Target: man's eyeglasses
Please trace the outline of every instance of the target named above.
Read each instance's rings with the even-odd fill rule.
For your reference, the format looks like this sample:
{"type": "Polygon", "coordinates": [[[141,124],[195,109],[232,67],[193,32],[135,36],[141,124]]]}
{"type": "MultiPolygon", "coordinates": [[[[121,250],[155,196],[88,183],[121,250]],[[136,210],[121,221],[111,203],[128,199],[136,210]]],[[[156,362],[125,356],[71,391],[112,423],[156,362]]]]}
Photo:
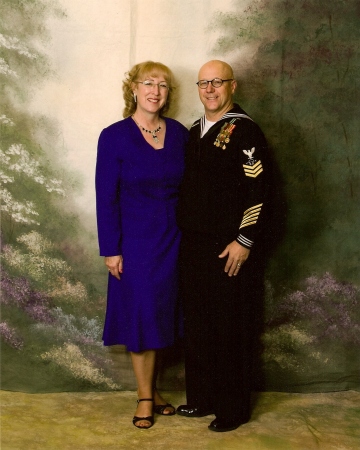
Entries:
{"type": "Polygon", "coordinates": [[[233,81],[233,79],[227,79],[215,78],[212,80],[200,80],[195,84],[199,85],[197,86],[202,89],[206,89],[207,88],[209,83],[211,83],[212,86],[216,88],[221,87],[224,82],[229,81],[233,81]]]}
{"type": "Polygon", "coordinates": [[[169,89],[169,87],[166,83],[166,82],[155,83],[149,80],[144,80],[146,81],[136,81],[136,83],[140,83],[144,85],[145,87],[149,88],[149,89],[154,87],[155,86],[159,86],[159,88],[163,90],[168,89],[169,89]]]}

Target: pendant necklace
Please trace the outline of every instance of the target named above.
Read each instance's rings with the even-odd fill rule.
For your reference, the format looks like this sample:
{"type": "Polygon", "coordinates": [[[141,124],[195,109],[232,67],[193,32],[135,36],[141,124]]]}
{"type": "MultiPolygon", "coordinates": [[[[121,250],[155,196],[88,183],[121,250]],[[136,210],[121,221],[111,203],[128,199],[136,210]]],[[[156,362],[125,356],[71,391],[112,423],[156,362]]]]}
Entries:
{"type": "Polygon", "coordinates": [[[153,139],[154,139],[155,143],[158,143],[159,141],[157,136],[156,135],[161,129],[160,121],[159,120],[159,125],[157,129],[150,131],[152,130],[148,130],[141,125],[135,120],[134,115],[132,115],[132,117],[137,126],[143,131],[151,134],[153,139]]]}

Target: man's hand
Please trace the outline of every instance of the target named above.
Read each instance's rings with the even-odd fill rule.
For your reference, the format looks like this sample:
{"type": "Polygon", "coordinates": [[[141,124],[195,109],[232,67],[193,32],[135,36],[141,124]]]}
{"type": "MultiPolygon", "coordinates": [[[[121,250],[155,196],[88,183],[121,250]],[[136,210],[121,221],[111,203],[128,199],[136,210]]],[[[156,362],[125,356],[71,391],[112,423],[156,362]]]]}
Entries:
{"type": "Polygon", "coordinates": [[[219,256],[219,258],[225,258],[228,254],[228,258],[225,267],[225,272],[227,272],[229,276],[237,275],[240,269],[242,264],[246,261],[250,253],[250,250],[242,246],[238,242],[232,241],[219,256]]]}

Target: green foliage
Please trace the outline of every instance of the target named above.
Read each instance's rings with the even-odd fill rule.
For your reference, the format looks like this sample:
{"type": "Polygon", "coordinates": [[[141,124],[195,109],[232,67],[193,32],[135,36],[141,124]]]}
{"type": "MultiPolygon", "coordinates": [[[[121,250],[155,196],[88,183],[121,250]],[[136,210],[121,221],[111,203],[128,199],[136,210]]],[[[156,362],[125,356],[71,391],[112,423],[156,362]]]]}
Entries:
{"type": "Polygon", "coordinates": [[[0,73],[2,79],[5,74],[6,88],[4,84],[4,79],[1,80],[2,89],[6,95],[2,98],[6,107],[11,108],[12,103],[26,100],[34,87],[46,77],[52,75],[49,61],[41,50],[42,45],[49,40],[49,34],[45,24],[47,18],[53,16],[61,17],[65,14],[60,8],[57,0],[44,1],[40,0],[2,0],[0,7],[0,31],[1,35],[0,58],[2,69],[0,73]]]}
{"type": "Polygon", "coordinates": [[[111,370],[101,343],[101,322],[97,316],[104,311],[104,298],[99,295],[96,280],[100,259],[84,243],[94,244],[95,240],[82,227],[72,200],[73,194],[80,184],[79,177],[63,165],[61,158],[63,149],[59,143],[57,126],[48,119],[28,112],[28,101],[46,78],[53,76],[50,63],[41,49],[49,37],[45,22],[50,15],[64,16],[56,1],[34,0],[5,1],[0,5],[0,126],[1,138],[0,155],[1,163],[0,178],[1,182],[2,306],[2,321],[0,325],[3,364],[2,385],[5,389],[43,390],[113,389],[118,387],[104,371],[111,370]]]}
{"type": "Polygon", "coordinates": [[[321,277],[311,276],[302,283],[302,290],[293,291],[283,297],[274,305],[271,286],[266,286],[269,298],[267,302],[266,329],[263,338],[265,350],[263,356],[267,382],[266,388],[270,390],[282,390],[289,391],[304,390],[304,385],[308,385],[308,389],[323,390],[349,389],[358,388],[360,380],[358,370],[360,359],[358,348],[360,341],[360,319],[359,315],[360,295],[360,289],[352,284],[348,283],[340,283],[327,272],[321,277]]]}
{"type": "Polygon", "coordinates": [[[360,53],[358,44],[360,36],[360,10],[357,0],[344,1],[330,0],[326,2],[315,0],[259,0],[251,2],[244,11],[241,2],[234,4],[234,13],[220,13],[209,27],[221,30],[221,36],[214,51],[222,60],[227,53],[240,82],[238,101],[260,125],[274,150],[283,180],[283,188],[288,205],[287,235],[272,265],[272,277],[280,283],[296,283],[310,273],[321,273],[328,269],[340,278],[358,282],[359,267],[358,232],[360,221],[359,201],[360,197],[360,154],[359,150],[360,132],[357,124],[360,111],[359,97],[360,53]],[[246,55],[239,59],[236,53],[240,50],[246,55]]]}
{"type": "Polygon", "coordinates": [[[60,9],[57,1],[24,1],[2,1],[0,8],[0,120],[1,145],[0,149],[1,167],[0,178],[2,182],[2,243],[19,246],[18,238],[34,229],[44,238],[52,241],[54,257],[66,259],[72,265],[82,282],[86,282],[93,293],[97,288],[89,283],[89,271],[92,275],[91,279],[96,283],[96,274],[99,262],[93,249],[85,246],[85,242],[94,243],[94,236],[90,236],[81,226],[72,199],[73,194],[80,184],[79,176],[63,166],[63,147],[58,141],[59,131],[56,125],[47,118],[28,113],[27,100],[47,77],[52,76],[50,62],[40,49],[49,38],[45,21],[51,16],[64,17],[64,12],[60,9]],[[87,264],[81,264],[86,260],[87,264]]]}

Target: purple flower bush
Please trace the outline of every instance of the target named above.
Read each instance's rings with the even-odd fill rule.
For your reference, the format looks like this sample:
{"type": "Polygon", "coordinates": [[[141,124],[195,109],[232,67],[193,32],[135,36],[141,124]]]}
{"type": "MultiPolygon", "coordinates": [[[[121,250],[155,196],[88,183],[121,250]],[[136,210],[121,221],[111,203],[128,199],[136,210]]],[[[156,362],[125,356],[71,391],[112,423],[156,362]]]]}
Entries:
{"type": "Polygon", "coordinates": [[[29,280],[23,277],[11,277],[3,270],[1,270],[1,286],[2,296],[1,303],[9,305],[15,305],[24,311],[34,320],[38,322],[50,324],[54,322],[54,319],[50,309],[50,299],[43,293],[35,290],[31,288],[29,280]]]}
{"type": "Polygon", "coordinates": [[[286,296],[278,305],[276,313],[268,324],[271,327],[287,323],[296,323],[298,327],[308,331],[317,341],[322,342],[327,340],[341,342],[344,344],[349,344],[360,345],[360,289],[349,283],[343,283],[335,280],[329,273],[325,273],[322,277],[312,276],[306,279],[304,283],[304,289],[293,292],[286,296]]]}
{"type": "Polygon", "coordinates": [[[54,307],[51,312],[53,319],[53,323],[49,324],[37,324],[36,328],[57,336],[60,340],[75,343],[76,345],[91,346],[98,346],[102,347],[102,342],[101,338],[102,332],[102,325],[98,317],[90,319],[83,316],[79,317],[72,314],[68,314],[64,313],[61,307],[54,307]]]}
{"type": "Polygon", "coordinates": [[[291,391],[336,390],[357,388],[360,382],[358,369],[360,336],[360,289],[353,284],[340,282],[328,273],[321,276],[311,276],[304,280],[302,290],[293,291],[281,298],[274,298],[272,288],[268,284],[266,304],[268,308],[266,326],[262,338],[264,348],[262,356],[267,382],[267,389],[291,391]]]}
{"type": "Polygon", "coordinates": [[[5,343],[17,350],[23,349],[26,343],[19,336],[21,327],[27,326],[26,335],[30,345],[33,338],[38,339],[40,335],[44,346],[35,348],[36,356],[47,361],[51,361],[53,365],[58,366],[75,377],[93,385],[105,386],[106,389],[118,389],[119,385],[111,380],[116,374],[112,361],[108,357],[101,341],[102,325],[98,317],[91,318],[65,313],[61,307],[54,305],[53,299],[32,287],[29,280],[24,277],[12,277],[2,269],[1,276],[2,303],[6,308],[7,320],[0,323],[0,336],[5,343]],[[29,327],[28,320],[24,323],[18,320],[14,310],[9,308],[14,308],[25,313],[33,322],[29,327]],[[10,323],[13,319],[17,327],[10,323]],[[46,342],[51,342],[51,348],[46,342]]]}
{"type": "Polygon", "coordinates": [[[0,325],[0,335],[5,342],[12,347],[18,350],[22,349],[24,344],[22,340],[17,334],[16,330],[8,325],[6,322],[1,322],[0,325]]]}
{"type": "Polygon", "coordinates": [[[101,325],[97,317],[89,320],[85,317],[76,317],[71,314],[65,314],[60,307],[53,307],[49,297],[43,293],[35,290],[31,286],[29,280],[23,277],[10,277],[3,269],[1,272],[2,278],[1,282],[2,296],[1,302],[5,305],[14,305],[23,311],[32,319],[36,322],[35,328],[39,330],[50,331],[52,335],[57,335],[63,339],[85,345],[102,345],[101,340],[101,325]]]}

